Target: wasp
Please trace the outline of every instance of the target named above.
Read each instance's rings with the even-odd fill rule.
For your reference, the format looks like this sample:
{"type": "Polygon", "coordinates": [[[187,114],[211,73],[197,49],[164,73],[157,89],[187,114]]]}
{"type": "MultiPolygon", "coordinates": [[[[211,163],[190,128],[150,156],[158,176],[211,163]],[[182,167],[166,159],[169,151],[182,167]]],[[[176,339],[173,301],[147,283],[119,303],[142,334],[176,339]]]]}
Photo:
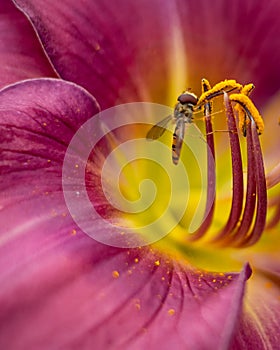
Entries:
{"type": "Polygon", "coordinates": [[[162,136],[166,130],[167,126],[171,121],[175,122],[175,128],[173,133],[172,150],[172,160],[175,165],[177,165],[179,161],[180,156],[185,133],[185,129],[187,124],[193,123],[193,115],[194,109],[198,101],[198,97],[193,93],[186,91],[180,95],[177,99],[177,104],[175,105],[173,113],[162,120],[151,128],[148,132],[146,136],[147,140],[155,140],[162,136]]]}

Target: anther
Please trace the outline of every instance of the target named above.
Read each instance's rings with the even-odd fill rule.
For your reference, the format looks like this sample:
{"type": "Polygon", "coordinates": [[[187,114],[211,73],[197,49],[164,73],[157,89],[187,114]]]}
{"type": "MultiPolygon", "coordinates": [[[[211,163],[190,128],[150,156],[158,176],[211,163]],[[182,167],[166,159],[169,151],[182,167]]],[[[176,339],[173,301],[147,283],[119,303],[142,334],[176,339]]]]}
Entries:
{"type": "MultiPolygon", "coordinates": [[[[206,78],[203,78],[201,81],[201,83],[202,95],[206,93],[207,91],[211,90],[211,86],[209,82],[206,78]]],[[[207,115],[210,116],[212,112],[212,100],[211,102],[210,99],[207,101],[205,101],[204,108],[204,114],[207,118],[207,115]],[[207,114],[206,112],[207,109],[207,114]]]]}
{"type": "Polygon", "coordinates": [[[203,78],[201,81],[202,93],[204,93],[210,90],[211,90],[211,86],[209,82],[206,78],[203,78]]]}
{"type": "MultiPolygon", "coordinates": [[[[241,84],[237,83],[236,80],[225,80],[213,86],[214,87],[207,91],[203,93],[202,94],[199,99],[197,103],[197,107],[203,104],[207,101],[213,98],[223,94],[223,92],[230,92],[236,90],[240,92],[243,88],[241,84]]],[[[206,79],[203,79],[207,82],[204,83],[210,85],[206,79]]]]}
{"type": "MultiPolygon", "coordinates": [[[[236,104],[234,108],[238,115],[239,124],[239,128],[242,132],[244,137],[246,137],[248,120],[247,120],[245,111],[244,110],[240,104],[236,104]]],[[[245,85],[244,85],[240,93],[244,95],[249,96],[252,91],[255,87],[254,84],[250,83],[245,85]]]]}
{"type": "MultiPolygon", "coordinates": [[[[232,94],[229,96],[230,100],[239,104],[243,109],[245,113],[251,120],[255,122],[259,135],[260,133],[261,135],[264,129],[264,125],[263,120],[257,109],[249,97],[241,93],[237,94],[232,94]]],[[[241,123],[241,129],[244,135],[244,130],[243,126],[246,125],[243,123],[245,122],[241,123]]]]}

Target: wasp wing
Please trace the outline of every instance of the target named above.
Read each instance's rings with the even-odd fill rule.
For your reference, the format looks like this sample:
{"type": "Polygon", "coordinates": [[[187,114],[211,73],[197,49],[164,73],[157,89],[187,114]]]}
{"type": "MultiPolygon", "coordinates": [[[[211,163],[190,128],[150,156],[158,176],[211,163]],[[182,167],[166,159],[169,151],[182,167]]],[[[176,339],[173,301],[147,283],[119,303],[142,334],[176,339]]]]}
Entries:
{"type": "Polygon", "coordinates": [[[183,142],[185,133],[185,123],[183,118],[179,118],[177,121],[175,129],[173,134],[172,153],[172,160],[175,165],[177,165],[179,161],[180,156],[183,142]]]}
{"type": "Polygon", "coordinates": [[[163,135],[167,128],[167,126],[172,119],[173,119],[173,115],[169,115],[151,128],[148,132],[146,136],[146,139],[151,140],[155,140],[159,138],[159,137],[163,135]]]}

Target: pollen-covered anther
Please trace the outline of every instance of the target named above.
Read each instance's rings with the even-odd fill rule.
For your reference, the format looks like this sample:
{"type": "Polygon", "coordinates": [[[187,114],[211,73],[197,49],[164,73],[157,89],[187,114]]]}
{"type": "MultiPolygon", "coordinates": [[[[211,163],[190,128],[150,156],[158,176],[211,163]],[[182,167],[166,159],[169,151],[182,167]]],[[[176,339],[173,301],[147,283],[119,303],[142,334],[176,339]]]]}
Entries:
{"type": "MultiPolygon", "coordinates": [[[[234,109],[238,116],[239,124],[239,128],[242,132],[244,136],[245,138],[246,136],[246,132],[249,120],[246,118],[246,113],[240,104],[236,104],[234,107],[234,109]]],[[[249,96],[255,87],[254,84],[250,83],[245,85],[244,85],[240,93],[244,95],[249,96]]]]}
{"type": "Polygon", "coordinates": [[[249,97],[241,93],[237,94],[231,94],[229,97],[232,102],[236,102],[237,103],[242,107],[243,111],[245,114],[245,119],[243,116],[240,122],[240,119],[239,122],[239,127],[241,127],[241,131],[242,131],[244,135],[244,127],[246,127],[246,123],[245,121],[246,117],[248,116],[251,120],[255,122],[258,132],[258,134],[262,134],[264,129],[264,123],[262,118],[258,110],[253,103],[249,97]]]}
{"type": "MultiPolygon", "coordinates": [[[[223,94],[223,92],[230,92],[236,90],[240,93],[243,87],[242,85],[236,82],[236,80],[225,80],[219,83],[218,83],[213,87],[205,92],[201,94],[201,95],[197,103],[197,107],[212,99],[213,98],[223,94]]],[[[208,82],[209,86],[210,86],[209,82],[205,79],[204,80],[203,78],[202,83],[207,85],[208,82]]]]}
{"type": "Polygon", "coordinates": [[[249,83],[249,84],[244,85],[241,91],[241,93],[247,96],[249,96],[255,87],[253,83],[249,83]]]}
{"type": "Polygon", "coordinates": [[[211,89],[211,86],[209,82],[206,78],[203,78],[201,81],[202,92],[204,93],[211,89]]]}
{"type": "MultiPolygon", "coordinates": [[[[213,102],[209,100],[205,100],[204,109],[204,114],[206,118],[209,118],[212,112],[213,106],[213,102]]],[[[211,89],[211,86],[209,82],[206,78],[203,78],[201,81],[201,87],[202,95],[211,89]]]]}

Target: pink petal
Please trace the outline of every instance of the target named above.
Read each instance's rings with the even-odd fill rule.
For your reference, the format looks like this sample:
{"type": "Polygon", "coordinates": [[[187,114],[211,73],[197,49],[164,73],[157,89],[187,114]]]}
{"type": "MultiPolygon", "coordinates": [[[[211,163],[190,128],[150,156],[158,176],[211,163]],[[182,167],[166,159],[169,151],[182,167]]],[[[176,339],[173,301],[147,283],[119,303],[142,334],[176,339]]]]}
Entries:
{"type": "Polygon", "coordinates": [[[22,13],[16,9],[10,0],[1,0],[0,5],[0,88],[6,85],[17,81],[23,79],[46,76],[55,77],[56,75],[47,59],[31,25],[22,13]]]}
{"type": "Polygon", "coordinates": [[[280,71],[277,67],[280,57],[280,48],[277,42],[277,38],[280,34],[280,24],[278,19],[280,14],[280,2],[273,0],[269,4],[264,0],[258,1],[250,0],[245,2],[241,0],[230,2],[216,0],[211,2],[211,7],[204,1],[191,0],[186,2],[180,1],[180,12],[185,28],[185,40],[191,79],[197,79],[197,72],[191,67],[199,68],[199,73],[212,81],[217,82],[226,78],[236,78],[241,84],[252,82],[257,86],[252,96],[258,104],[265,103],[279,88],[280,71]],[[192,15],[196,13],[200,15],[192,15]]]}
{"type": "Polygon", "coordinates": [[[243,315],[239,327],[232,344],[232,349],[277,349],[279,346],[279,325],[280,319],[279,296],[279,276],[274,276],[271,271],[267,274],[259,274],[256,278],[252,278],[248,284],[247,290],[247,300],[244,301],[245,306],[243,315]]]}
{"type": "Polygon", "coordinates": [[[143,86],[149,82],[155,89],[160,90],[166,97],[166,90],[159,84],[164,81],[163,76],[166,76],[167,57],[163,54],[167,52],[168,38],[164,38],[161,31],[166,22],[167,9],[163,8],[163,12],[158,8],[162,15],[150,20],[148,14],[154,12],[155,6],[148,1],[144,0],[143,7],[131,2],[121,2],[116,8],[114,3],[107,4],[100,1],[85,1],[82,6],[75,1],[56,3],[52,1],[20,2],[15,2],[30,18],[38,32],[44,46],[61,77],[75,82],[83,86],[95,96],[100,103],[103,109],[118,103],[145,99],[145,94],[143,86]],[[146,62],[163,62],[148,72],[146,62]],[[144,28],[134,24],[141,21],[144,17],[147,21],[144,28]],[[144,37],[146,38],[152,33],[152,40],[144,45],[144,37]]]}
{"type": "Polygon", "coordinates": [[[168,346],[183,348],[188,344],[193,348],[222,348],[230,344],[241,309],[245,283],[251,272],[248,266],[239,274],[213,274],[195,270],[184,264],[179,264],[148,248],[126,250],[109,247],[95,242],[78,229],[66,209],[61,186],[61,175],[62,163],[66,148],[77,128],[98,111],[96,103],[88,93],[74,84],[52,79],[39,79],[20,83],[0,91],[1,161],[1,204],[0,219],[2,231],[0,238],[0,347],[4,349],[48,349],[67,348],[98,349],[124,347],[139,349],[149,345],[153,348],[168,346]]]}
{"type": "Polygon", "coordinates": [[[269,2],[262,0],[257,3],[250,1],[223,2],[216,0],[211,2],[211,6],[203,0],[177,1],[168,2],[144,0],[140,2],[130,1],[110,2],[101,0],[97,1],[83,1],[83,6],[73,0],[65,2],[54,2],[50,0],[14,0],[17,4],[31,19],[52,62],[63,78],[74,81],[87,88],[99,100],[102,108],[127,101],[148,99],[167,103],[170,95],[177,94],[190,85],[198,94],[200,90],[200,79],[205,76],[213,83],[226,78],[237,78],[242,84],[252,80],[257,87],[253,97],[261,104],[279,88],[280,73],[278,66],[280,51],[278,40],[280,33],[280,4],[276,1],[269,2]]]}
{"type": "Polygon", "coordinates": [[[66,231],[69,220],[62,192],[61,176],[63,159],[67,146],[76,130],[84,122],[98,111],[98,107],[95,101],[87,92],[73,84],[51,79],[25,81],[0,91],[0,125],[1,157],[0,168],[2,180],[0,186],[2,194],[0,208],[2,233],[1,240],[5,243],[12,244],[11,254],[15,253],[14,248],[19,255],[28,253],[33,254],[42,245],[42,241],[34,239],[27,243],[25,248],[13,244],[17,237],[23,235],[35,235],[39,232],[45,242],[51,237],[61,238],[56,235],[56,229],[62,228],[65,221],[66,231]]]}
{"type": "Polygon", "coordinates": [[[242,250],[238,252],[239,258],[249,260],[253,267],[253,276],[248,282],[246,291],[246,295],[244,299],[244,309],[240,323],[232,345],[232,349],[277,349],[279,346],[279,336],[280,310],[279,305],[280,295],[279,280],[280,276],[279,257],[279,234],[277,230],[274,232],[269,232],[270,237],[266,242],[262,242],[262,246],[256,247],[250,250],[242,250]]]}
{"type": "Polygon", "coordinates": [[[49,246],[39,254],[31,256],[28,262],[12,270],[3,281],[0,293],[1,317],[0,345],[4,348],[20,349],[22,344],[31,349],[79,348],[84,349],[124,348],[141,349],[146,346],[152,349],[160,347],[183,349],[187,346],[193,349],[226,348],[231,341],[240,311],[245,282],[250,272],[248,268],[239,275],[226,275],[222,276],[193,271],[188,268],[170,262],[146,249],[140,250],[119,250],[96,244],[82,235],[77,235],[81,237],[68,237],[68,244],[49,246]],[[155,265],[158,260],[160,265],[155,265]]]}

